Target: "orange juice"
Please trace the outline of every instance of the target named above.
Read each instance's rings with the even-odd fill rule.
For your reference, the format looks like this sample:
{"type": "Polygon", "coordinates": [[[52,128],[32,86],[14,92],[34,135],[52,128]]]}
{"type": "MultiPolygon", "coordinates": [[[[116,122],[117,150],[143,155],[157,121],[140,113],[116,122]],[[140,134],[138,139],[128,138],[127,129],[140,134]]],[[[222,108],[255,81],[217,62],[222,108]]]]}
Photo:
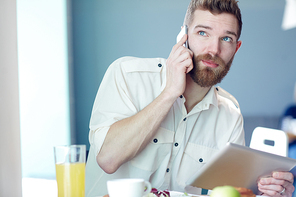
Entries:
{"type": "Polygon", "coordinates": [[[58,188],[58,197],[84,197],[85,195],[85,163],[65,163],[61,164],[56,164],[56,177],[58,188]]]}

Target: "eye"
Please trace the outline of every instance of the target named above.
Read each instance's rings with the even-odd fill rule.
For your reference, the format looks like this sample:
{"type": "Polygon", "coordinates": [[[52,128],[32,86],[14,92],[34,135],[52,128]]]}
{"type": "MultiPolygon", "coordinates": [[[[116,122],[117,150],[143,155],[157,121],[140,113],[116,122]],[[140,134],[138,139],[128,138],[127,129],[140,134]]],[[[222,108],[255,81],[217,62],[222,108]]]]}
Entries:
{"type": "Polygon", "coordinates": [[[223,41],[230,42],[233,40],[231,37],[226,37],[222,38],[223,41]]]}
{"type": "Polygon", "coordinates": [[[202,36],[206,36],[207,34],[203,31],[199,31],[198,34],[202,36]]]}

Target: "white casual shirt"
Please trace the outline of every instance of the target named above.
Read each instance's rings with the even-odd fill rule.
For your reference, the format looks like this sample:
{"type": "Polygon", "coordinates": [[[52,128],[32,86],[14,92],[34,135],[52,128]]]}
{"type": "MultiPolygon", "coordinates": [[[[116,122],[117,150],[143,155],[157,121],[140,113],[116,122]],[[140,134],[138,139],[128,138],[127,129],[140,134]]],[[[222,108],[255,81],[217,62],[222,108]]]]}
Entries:
{"type": "MultiPolygon", "coordinates": [[[[176,191],[200,194],[201,189],[188,186],[187,182],[195,172],[200,170],[212,157],[219,150],[225,146],[227,142],[231,142],[244,145],[244,140],[243,119],[238,104],[235,99],[223,89],[212,87],[205,97],[188,114],[185,107],[185,99],[182,95],[176,100],[157,132],[153,139],[142,152],[130,161],[125,163],[113,174],[107,174],[100,168],[96,162],[96,156],[99,152],[110,126],[117,121],[132,116],[141,110],[155,99],[165,87],[166,79],[166,60],[161,58],[144,58],[124,57],[117,60],[109,67],[99,88],[94,104],[90,122],[90,128],[89,139],[91,146],[86,168],[86,196],[90,197],[103,195],[107,194],[106,182],[111,179],[124,178],[142,178],[149,181],[153,187],[163,190],[168,189],[172,191],[176,191]]],[[[122,147],[123,152],[126,147],[122,147]]]]}

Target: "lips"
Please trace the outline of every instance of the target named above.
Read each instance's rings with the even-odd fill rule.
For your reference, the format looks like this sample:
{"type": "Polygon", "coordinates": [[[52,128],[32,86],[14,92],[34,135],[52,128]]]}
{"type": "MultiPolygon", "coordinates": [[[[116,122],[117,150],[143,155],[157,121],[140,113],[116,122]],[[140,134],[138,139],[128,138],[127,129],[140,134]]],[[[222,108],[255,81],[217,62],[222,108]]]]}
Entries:
{"type": "Polygon", "coordinates": [[[220,65],[214,62],[215,61],[207,60],[202,60],[202,62],[205,66],[213,68],[216,68],[220,65]]]}

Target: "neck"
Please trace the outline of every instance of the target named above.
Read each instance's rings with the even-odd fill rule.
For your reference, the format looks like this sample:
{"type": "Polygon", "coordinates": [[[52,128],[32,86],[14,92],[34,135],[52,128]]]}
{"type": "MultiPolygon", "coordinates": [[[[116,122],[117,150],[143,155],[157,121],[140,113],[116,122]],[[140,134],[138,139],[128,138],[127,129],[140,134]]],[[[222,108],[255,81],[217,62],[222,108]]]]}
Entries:
{"type": "Polygon", "coordinates": [[[186,88],[184,94],[183,94],[186,99],[185,106],[188,114],[192,109],[193,109],[195,105],[199,103],[205,96],[207,94],[211,87],[202,87],[200,86],[192,80],[192,78],[187,73],[186,82],[186,88]]]}

